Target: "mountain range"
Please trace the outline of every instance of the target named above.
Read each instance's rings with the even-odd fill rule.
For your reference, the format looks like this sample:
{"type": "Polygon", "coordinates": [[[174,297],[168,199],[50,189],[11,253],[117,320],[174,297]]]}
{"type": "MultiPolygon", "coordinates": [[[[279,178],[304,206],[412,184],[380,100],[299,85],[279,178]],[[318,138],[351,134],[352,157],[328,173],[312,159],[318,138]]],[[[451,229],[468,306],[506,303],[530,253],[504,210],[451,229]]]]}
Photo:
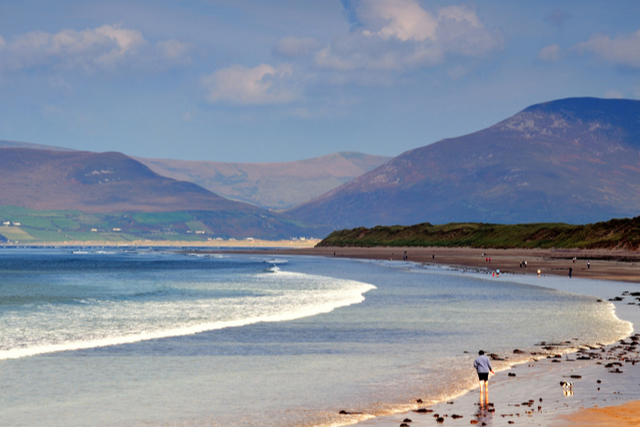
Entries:
{"type": "Polygon", "coordinates": [[[158,174],[178,180],[192,182],[226,198],[251,204],[268,209],[280,210],[294,207],[313,198],[321,195],[385,163],[390,157],[376,156],[353,152],[340,152],[320,157],[291,162],[269,163],[239,163],[135,158],[158,174]]]}
{"type": "Polygon", "coordinates": [[[632,217],[640,214],[640,101],[616,99],[572,98],[534,105],[491,127],[468,135],[444,140],[405,152],[379,167],[323,195],[286,212],[289,216],[338,229],[380,225],[463,222],[518,223],[545,222],[587,223],[619,217],[632,217]]]}
{"type": "MultiPolygon", "coordinates": [[[[176,180],[158,175],[139,162],[121,153],[96,153],[80,151],[61,151],[21,148],[0,148],[0,206],[13,206],[29,209],[35,213],[20,212],[20,216],[14,212],[11,217],[2,219],[27,225],[30,221],[25,216],[34,216],[38,212],[61,211],[71,212],[76,211],[86,214],[116,214],[130,219],[117,222],[117,229],[132,234],[154,235],[168,229],[170,235],[179,232],[188,233],[194,231],[202,232],[203,236],[247,237],[252,236],[275,239],[301,235],[309,230],[277,214],[255,206],[226,199],[190,182],[176,180]],[[153,218],[134,214],[156,214],[188,211],[189,215],[157,215],[153,218]]],[[[98,224],[113,223],[113,218],[106,220],[101,216],[89,221],[79,221],[87,229],[97,229],[98,224]]],[[[74,214],[70,212],[65,220],[57,219],[57,223],[73,223],[73,229],[82,228],[74,214]]],[[[36,233],[65,227],[46,222],[45,228],[34,227],[36,233]]]]}
{"type": "MultiPolygon", "coordinates": [[[[248,236],[271,239],[302,235],[321,237],[336,229],[402,224],[466,222],[505,223],[561,222],[579,224],[639,215],[640,209],[640,101],[616,99],[571,98],[534,105],[492,126],[468,135],[446,139],[408,151],[391,159],[357,153],[337,153],[319,158],[287,163],[253,164],[144,159],[134,159],[120,153],[94,153],[33,144],[0,141],[0,206],[34,210],[29,212],[5,210],[20,219],[35,212],[74,211],[68,219],[78,233],[90,226],[86,215],[111,215],[97,220],[101,224],[117,224],[133,235],[142,233],[146,236],[173,233],[206,232],[208,236],[248,236]]],[[[35,231],[43,233],[62,228],[53,224],[35,231]]]]}

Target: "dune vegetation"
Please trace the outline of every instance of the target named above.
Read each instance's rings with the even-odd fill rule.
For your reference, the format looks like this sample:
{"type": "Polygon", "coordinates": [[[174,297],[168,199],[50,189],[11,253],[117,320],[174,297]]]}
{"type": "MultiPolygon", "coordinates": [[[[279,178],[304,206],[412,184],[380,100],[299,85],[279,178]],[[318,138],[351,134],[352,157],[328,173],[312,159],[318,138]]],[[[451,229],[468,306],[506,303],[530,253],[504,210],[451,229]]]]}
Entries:
{"type": "Polygon", "coordinates": [[[561,223],[539,223],[506,225],[481,223],[452,223],[440,225],[425,223],[409,226],[378,226],[371,228],[364,227],[335,231],[320,242],[317,246],[347,246],[370,247],[379,246],[402,247],[463,247],[508,249],[513,248],[546,249],[555,248],[640,250],[640,216],[630,219],[613,219],[609,221],[583,225],[573,225],[561,223]]]}

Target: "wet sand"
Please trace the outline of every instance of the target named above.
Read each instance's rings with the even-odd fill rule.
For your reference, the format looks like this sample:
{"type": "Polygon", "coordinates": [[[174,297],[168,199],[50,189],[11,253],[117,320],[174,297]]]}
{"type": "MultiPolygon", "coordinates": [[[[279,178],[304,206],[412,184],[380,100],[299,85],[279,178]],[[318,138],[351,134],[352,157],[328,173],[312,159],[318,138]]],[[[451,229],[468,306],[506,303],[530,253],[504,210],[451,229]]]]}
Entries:
{"type": "Polygon", "coordinates": [[[640,283],[640,252],[605,250],[574,250],[560,249],[556,250],[496,249],[452,248],[425,248],[405,247],[391,248],[387,247],[365,248],[314,247],[310,248],[281,249],[262,253],[274,253],[296,255],[309,255],[363,259],[378,259],[402,261],[406,251],[407,260],[412,262],[478,269],[500,270],[500,272],[518,274],[536,274],[539,269],[542,275],[550,274],[568,276],[571,267],[573,277],[632,282],[640,283]],[[527,267],[520,267],[521,261],[527,261],[527,267]],[[572,262],[575,256],[576,262],[572,262]]]}
{"type": "Polygon", "coordinates": [[[357,425],[369,427],[396,427],[404,423],[412,427],[440,425],[458,426],[483,425],[500,427],[513,425],[570,427],[579,426],[614,426],[623,413],[617,410],[618,405],[625,404],[624,417],[640,420],[640,388],[637,383],[640,376],[640,363],[634,364],[640,355],[637,350],[629,350],[634,341],[627,339],[624,343],[536,360],[498,372],[490,377],[489,400],[484,399],[477,388],[454,400],[429,406],[416,403],[415,411],[372,419],[357,425]],[[562,387],[560,381],[571,382],[573,387],[562,387]],[[604,424],[592,424],[596,419],[604,424]],[[591,415],[595,412],[599,418],[591,415]]]}
{"type": "MultiPolygon", "coordinates": [[[[482,400],[478,387],[449,402],[443,402],[432,405],[416,400],[415,411],[379,417],[359,423],[358,426],[375,427],[448,425],[452,426],[485,425],[498,427],[516,425],[547,426],[615,426],[640,425],[640,344],[640,335],[634,335],[618,343],[598,348],[575,350],[558,347],[556,355],[542,356],[532,354],[529,362],[506,368],[490,378],[489,400],[482,400]],[[573,382],[572,388],[561,387],[560,381],[573,382]]],[[[261,254],[302,255],[402,261],[406,255],[407,261],[428,264],[435,264],[480,271],[499,269],[501,273],[524,274],[558,275],[567,276],[571,267],[573,277],[640,283],[640,253],[625,251],[587,250],[489,250],[466,248],[337,248],[306,248],[260,251],[261,254]],[[521,266],[522,261],[527,261],[527,267],[521,266]]],[[[636,325],[640,324],[640,311],[628,317],[631,296],[620,295],[621,301],[615,301],[616,309],[625,313],[622,317],[636,325]]],[[[640,292],[640,288],[629,283],[630,292],[640,292]]]]}

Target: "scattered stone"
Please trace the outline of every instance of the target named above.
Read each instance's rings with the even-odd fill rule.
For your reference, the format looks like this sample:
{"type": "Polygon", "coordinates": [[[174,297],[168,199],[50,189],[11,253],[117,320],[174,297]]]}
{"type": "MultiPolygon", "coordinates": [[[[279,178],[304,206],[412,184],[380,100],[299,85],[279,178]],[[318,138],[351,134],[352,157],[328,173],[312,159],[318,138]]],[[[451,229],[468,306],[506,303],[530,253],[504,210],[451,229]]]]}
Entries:
{"type": "Polygon", "coordinates": [[[600,384],[601,384],[601,380],[597,380],[597,383],[600,384]]]}
{"type": "Polygon", "coordinates": [[[516,377],[516,374],[511,372],[509,372],[508,375],[510,377],[516,377]]]}
{"type": "Polygon", "coordinates": [[[410,427],[409,424],[405,423],[401,423],[399,427],[410,427]]]}
{"type": "Polygon", "coordinates": [[[442,423],[444,422],[444,418],[442,417],[438,417],[436,420],[437,423],[442,423]]]}
{"type": "Polygon", "coordinates": [[[470,424],[474,425],[479,423],[479,421],[477,420],[472,420],[471,419],[470,424]]]}
{"type": "Polygon", "coordinates": [[[433,411],[433,409],[421,408],[418,409],[413,411],[413,412],[420,413],[432,413],[433,411]]]}
{"type": "Polygon", "coordinates": [[[524,352],[518,349],[514,349],[513,352],[513,354],[524,354],[524,352]]]}
{"type": "Polygon", "coordinates": [[[406,418],[402,421],[405,423],[409,423],[413,422],[411,419],[407,418],[406,418]]]}
{"type": "Polygon", "coordinates": [[[415,402],[419,403],[423,403],[422,399],[417,399],[417,401],[415,402]]]}
{"type": "Polygon", "coordinates": [[[580,375],[572,375],[569,377],[576,379],[580,379],[583,377],[580,375]]]}
{"type": "Polygon", "coordinates": [[[454,414],[451,417],[454,419],[464,418],[463,417],[462,415],[454,414]]]}

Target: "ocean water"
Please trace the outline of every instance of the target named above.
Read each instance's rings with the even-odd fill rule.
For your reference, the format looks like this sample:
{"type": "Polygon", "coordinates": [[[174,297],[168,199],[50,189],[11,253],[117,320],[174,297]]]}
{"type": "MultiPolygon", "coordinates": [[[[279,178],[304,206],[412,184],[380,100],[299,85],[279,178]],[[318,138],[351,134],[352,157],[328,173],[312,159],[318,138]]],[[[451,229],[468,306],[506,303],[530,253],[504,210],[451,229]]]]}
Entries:
{"type": "Polygon", "coordinates": [[[478,349],[510,356],[510,362],[518,362],[512,349],[533,350],[539,342],[571,342],[578,345],[612,342],[632,332],[630,324],[617,318],[612,304],[594,297],[544,288],[511,277],[462,272],[398,262],[361,261],[312,257],[188,254],[164,250],[123,251],[50,249],[0,249],[0,422],[6,426],[341,426],[372,416],[410,408],[418,397],[428,402],[454,397],[477,383],[471,365],[478,349]],[[363,414],[339,415],[340,409],[363,414]]]}

